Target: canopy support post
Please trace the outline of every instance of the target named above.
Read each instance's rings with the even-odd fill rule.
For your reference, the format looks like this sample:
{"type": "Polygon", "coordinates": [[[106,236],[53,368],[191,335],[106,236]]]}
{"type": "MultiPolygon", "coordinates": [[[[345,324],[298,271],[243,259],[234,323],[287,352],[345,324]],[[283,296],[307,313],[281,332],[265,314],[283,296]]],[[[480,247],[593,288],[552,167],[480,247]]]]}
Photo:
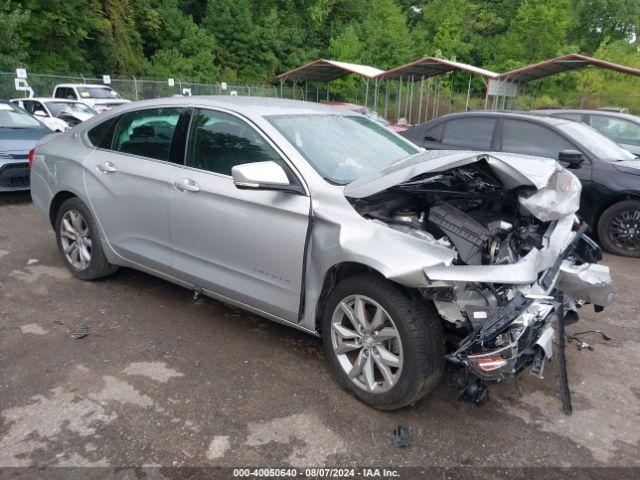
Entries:
{"type": "Polygon", "coordinates": [[[396,112],[396,123],[399,123],[401,112],[400,108],[401,108],[402,87],[402,77],[401,75],[398,87],[397,103],[396,112]]]}
{"type": "Polygon", "coordinates": [[[472,76],[470,72],[469,77],[468,88],[466,102],[465,107],[465,111],[469,111],[470,93],[472,77],[472,76]]]}
{"type": "Polygon", "coordinates": [[[377,114],[378,108],[378,92],[379,82],[377,78],[375,79],[374,80],[374,101],[373,108],[376,112],[377,114]]]}
{"type": "Polygon", "coordinates": [[[430,77],[428,78],[427,93],[425,105],[425,122],[429,120],[429,104],[431,92],[432,82],[432,78],[430,77]]]}
{"type": "Polygon", "coordinates": [[[385,80],[385,90],[384,109],[384,114],[385,120],[388,116],[388,107],[389,89],[389,79],[385,80]]]}
{"type": "Polygon", "coordinates": [[[423,105],[424,84],[424,75],[422,75],[421,77],[420,90],[419,101],[418,118],[418,122],[416,123],[420,124],[421,122],[422,109],[423,105]]]}
{"type": "Polygon", "coordinates": [[[414,87],[415,82],[414,81],[414,76],[412,73],[411,78],[410,93],[408,109],[408,124],[412,124],[413,112],[414,87]]]}
{"type": "Polygon", "coordinates": [[[368,103],[369,87],[369,78],[365,79],[365,91],[364,106],[367,107],[368,107],[368,103]]]}

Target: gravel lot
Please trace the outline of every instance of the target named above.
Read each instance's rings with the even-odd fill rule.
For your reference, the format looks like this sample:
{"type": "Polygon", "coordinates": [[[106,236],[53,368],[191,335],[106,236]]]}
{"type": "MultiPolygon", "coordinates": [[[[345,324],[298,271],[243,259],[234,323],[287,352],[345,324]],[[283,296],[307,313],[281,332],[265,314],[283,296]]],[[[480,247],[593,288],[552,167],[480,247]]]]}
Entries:
{"type": "Polygon", "coordinates": [[[544,381],[527,374],[492,389],[492,402],[479,409],[458,403],[456,387],[444,381],[430,397],[403,411],[388,413],[371,410],[344,392],[334,380],[317,339],[203,297],[194,302],[190,291],[141,273],[123,269],[109,279],[86,283],[72,278],[58,256],[51,228],[37,213],[28,195],[0,195],[0,466],[54,465],[59,466],[319,466],[323,465],[432,466],[640,466],[640,319],[638,285],[640,260],[608,256],[604,262],[611,266],[618,293],[617,303],[598,315],[586,307],[580,322],[568,329],[571,333],[598,327],[613,338],[609,343],[597,337],[585,337],[595,349],[578,351],[574,344],[568,345],[569,372],[574,403],[573,417],[561,414],[556,361],[547,366],[544,381]],[[401,449],[390,442],[391,432],[400,423],[410,430],[409,446],[401,449]],[[90,327],[88,336],[78,341],[69,334],[82,324],[90,327]]]}

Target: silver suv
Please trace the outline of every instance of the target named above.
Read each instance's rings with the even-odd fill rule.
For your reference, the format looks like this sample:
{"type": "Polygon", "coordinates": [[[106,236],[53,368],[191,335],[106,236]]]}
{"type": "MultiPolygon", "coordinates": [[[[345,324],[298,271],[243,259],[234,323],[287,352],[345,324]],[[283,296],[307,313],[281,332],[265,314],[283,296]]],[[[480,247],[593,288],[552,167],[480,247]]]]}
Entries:
{"type": "Polygon", "coordinates": [[[342,384],[370,406],[389,410],[414,403],[436,385],[446,361],[456,364],[473,387],[514,375],[531,364],[538,374],[551,354],[553,331],[550,322],[561,311],[572,315],[588,302],[602,308],[610,303],[613,295],[608,268],[597,264],[601,252],[584,234],[577,215],[581,183],[554,161],[504,153],[426,152],[365,117],[331,107],[297,101],[234,97],[191,97],[138,102],[95,117],[36,147],[31,175],[33,201],[52,224],[63,261],[76,277],[90,281],[111,274],[120,266],[135,268],[323,338],[327,357],[342,384]]]}

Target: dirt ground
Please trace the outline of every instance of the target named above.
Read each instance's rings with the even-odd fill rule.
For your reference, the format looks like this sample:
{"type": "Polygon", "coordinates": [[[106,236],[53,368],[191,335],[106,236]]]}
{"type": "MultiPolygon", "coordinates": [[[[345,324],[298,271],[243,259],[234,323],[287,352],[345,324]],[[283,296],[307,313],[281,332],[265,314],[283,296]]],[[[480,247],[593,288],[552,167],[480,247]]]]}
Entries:
{"type": "Polygon", "coordinates": [[[343,391],[330,372],[319,340],[204,297],[194,302],[191,291],[127,268],[102,281],[84,282],[72,278],[59,258],[51,228],[37,213],[28,195],[1,195],[0,200],[0,466],[274,466],[430,466],[539,467],[640,466],[640,325],[639,298],[640,260],[606,256],[605,261],[612,269],[618,294],[616,303],[598,315],[588,306],[569,333],[598,328],[613,338],[608,343],[596,336],[584,337],[595,349],[578,351],[576,344],[568,344],[568,364],[575,411],[571,417],[561,412],[556,361],[547,366],[544,381],[527,374],[493,387],[491,403],[479,409],[459,403],[455,386],[445,381],[429,397],[410,408],[390,413],[371,410],[343,391]],[[410,429],[409,445],[401,449],[390,441],[392,431],[400,423],[410,429]],[[71,332],[82,325],[89,327],[87,338],[71,339],[71,332]]]}

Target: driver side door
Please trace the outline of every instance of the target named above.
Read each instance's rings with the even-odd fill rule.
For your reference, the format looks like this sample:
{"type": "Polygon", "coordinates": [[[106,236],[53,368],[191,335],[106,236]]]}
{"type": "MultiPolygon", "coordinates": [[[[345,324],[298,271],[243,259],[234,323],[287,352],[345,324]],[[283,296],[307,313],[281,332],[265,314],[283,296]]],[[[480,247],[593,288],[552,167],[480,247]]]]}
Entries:
{"type": "Polygon", "coordinates": [[[198,287],[292,322],[297,321],[302,285],[303,260],[309,219],[310,199],[308,195],[276,190],[243,190],[236,187],[231,176],[232,166],[263,161],[275,161],[286,170],[292,183],[300,182],[273,144],[251,124],[232,113],[209,109],[194,109],[188,138],[186,164],[173,178],[170,199],[170,232],[175,253],[173,267],[176,276],[198,287]]]}

